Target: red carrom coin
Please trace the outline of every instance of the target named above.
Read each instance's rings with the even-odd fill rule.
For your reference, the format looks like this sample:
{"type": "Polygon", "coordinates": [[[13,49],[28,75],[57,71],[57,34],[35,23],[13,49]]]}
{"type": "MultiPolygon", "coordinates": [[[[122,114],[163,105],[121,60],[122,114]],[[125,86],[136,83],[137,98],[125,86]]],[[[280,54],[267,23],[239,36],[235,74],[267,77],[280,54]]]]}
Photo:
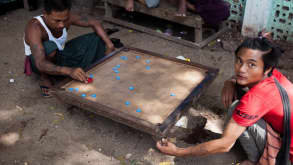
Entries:
{"type": "Polygon", "coordinates": [[[88,77],[87,79],[87,83],[92,83],[93,82],[93,78],[88,77]]]}

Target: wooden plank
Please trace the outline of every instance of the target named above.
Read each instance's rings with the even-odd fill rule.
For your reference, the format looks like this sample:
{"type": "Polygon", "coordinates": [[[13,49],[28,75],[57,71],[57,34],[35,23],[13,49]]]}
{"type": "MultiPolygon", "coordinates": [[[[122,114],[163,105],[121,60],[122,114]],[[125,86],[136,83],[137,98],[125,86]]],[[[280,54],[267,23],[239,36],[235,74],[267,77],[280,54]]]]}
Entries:
{"type": "Polygon", "coordinates": [[[200,47],[200,44],[198,43],[193,42],[177,38],[177,37],[165,35],[166,34],[156,32],[156,31],[149,28],[143,27],[145,26],[138,25],[124,21],[115,18],[109,17],[104,17],[104,20],[112,23],[116,24],[133,29],[137,30],[141,32],[147,33],[152,35],[155,36],[169,40],[177,43],[180,44],[190,47],[200,47]]]}
{"type": "Polygon", "coordinates": [[[161,0],[159,8],[154,8],[150,9],[139,3],[135,1],[135,10],[142,13],[170,21],[189,26],[194,28],[195,36],[195,42],[189,41],[172,36],[169,36],[162,33],[159,33],[154,30],[138,25],[117,19],[112,17],[112,11],[110,5],[112,5],[124,8],[125,4],[124,0],[120,1],[114,0],[105,0],[106,15],[104,19],[106,21],[130,28],[146,33],[162,38],[190,47],[199,47],[201,48],[205,46],[210,42],[215,39],[228,30],[228,27],[224,26],[220,31],[210,36],[206,39],[203,38],[203,30],[202,26],[203,22],[202,18],[198,15],[192,14],[194,13],[186,12],[188,13],[186,18],[181,18],[175,17],[174,13],[178,10],[173,6],[172,6],[167,2],[161,0]]]}
{"type": "Polygon", "coordinates": [[[58,100],[68,104],[73,105],[80,108],[94,113],[100,116],[102,116],[111,119],[115,121],[126,125],[133,128],[137,129],[155,136],[163,136],[163,134],[159,131],[158,126],[155,125],[146,121],[134,117],[122,112],[118,112],[115,110],[109,107],[105,106],[101,104],[97,104],[86,99],[81,99],[79,96],[73,95],[65,91],[59,90],[52,93],[58,100]]]}
{"type": "Polygon", "coordinates": [[[151,35],[166,39],[172,41],[176,43],[190,47],[199,47],[201,48],[205,46],[210,42],[218,37],[228,30],[230,28],[226,27],[222,28],[220,31],[212,35],[206,39],[200,42],[192,42],[187,40],[176,38],[178,37],[170,36],[166,35],[162,33],[158,33],[158,32],[149,28],[124,21],[115,18],[109,17],[104,17],[104,20],[112,23],[116,24],[133,29],[137,30],[141,32],[147,33],[151,35]]]}
{"type": "Polygon", "coordinates": [[[212,41],[219,37],[224,33],[229,30],[229,27],[225,26],[223,28],[214,34],[209,37],[198,44],[201,48],[205,46],[212,41]]]}
{"type": "MultiPolygon", "coordinates": [[[[134,10],[138,12],[157,17],[163,19],[181,24],[188,26],[195,27],[199,25],[199,24],[203,24],[203,20],[202,19],[199,15],[189,12],[186,13],[186,17],[176,17],[175,14],[177,12],[177,8],[168,2],[166,1],[160,1],[160,4],[158,8],[148,8],[138,2],[135,2],[134,5],[134,10]]],[[[125,6],[126,0],[106,0],[107,3],[124,8],[125,6]]]]}

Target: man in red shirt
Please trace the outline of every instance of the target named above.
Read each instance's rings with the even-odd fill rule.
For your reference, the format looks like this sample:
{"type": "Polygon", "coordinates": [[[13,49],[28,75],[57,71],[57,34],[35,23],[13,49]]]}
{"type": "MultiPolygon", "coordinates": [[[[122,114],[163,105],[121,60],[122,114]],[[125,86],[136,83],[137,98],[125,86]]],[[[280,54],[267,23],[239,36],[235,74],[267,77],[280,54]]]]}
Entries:
{"type": "MultiPolygon", "coordinates": [[[[266,142],[266,125],[267,123],[277,132],[281,135],[283,134],[283,120],[284,116],[282,100],[274,78],[278,80],[287,93],[290,101],[290,104],[293,105],[293,84],[275,68],[278,64],[278,60],[281,55],[281,51],[271,43],[268,39],[260,37],[261,38],[250,38],[245,40],[235,51],[235,77],[226,81],[222,93],[222,101],[227,108],[231,105],[233,98],[236,98],[239,93],[237,89],[241,86],[249,89],[240,99],[238,103],[234,104],[229,108],[228,115],[229,120],[220,139],[213,140],[200,144],[186,148],[179,148],[167,141],[167,146],[163,145],[159,142],[157,144],[158,149],[167,154],[178,156],[185,156],[189,155],[200,156],[224,152],[228,152],[232,147],[238,138],[246,153],[249,159],[241,163],[241,165],[252,165],[257,164],[264,150],[266,142]]],[[[293,163],[293,145],[291,142],[290,149],[290,159],[293,163]]],[[[293,136],[293,122],[291,119],[291,139],[293,136]]],[[[291,107],[291,115],[292,113],[292,105],[291,107]]]]}

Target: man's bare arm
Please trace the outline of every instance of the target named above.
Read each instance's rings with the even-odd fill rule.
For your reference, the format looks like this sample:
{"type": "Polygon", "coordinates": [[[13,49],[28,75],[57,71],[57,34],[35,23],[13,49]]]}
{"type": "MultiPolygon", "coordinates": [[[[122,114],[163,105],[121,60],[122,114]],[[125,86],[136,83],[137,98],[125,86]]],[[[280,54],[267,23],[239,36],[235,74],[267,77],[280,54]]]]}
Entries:
{"type": "Polygon", "coordinates": [[[40,72],[46,73],[52,75],[66,75],[70,76],[75,79],[86,82],[86,78],[85,74],[82,69],[65,67],[58,66],[46,59],[45,52],[42,42],[41,31],[38,25],[32,23],[27,27],[26,34],[26,41],[30,46],[32,53],[32,55],[34,58],[36,66],[40,72]]]}
{"type": "Polygon", "coordinates": [[[74,25],[84,27],[92,27],[94,31],[95,31],[98,36],[100,36],[105,43],[107,48],[110,52],[114,50],[114,46],[112,42],[109,38],[105,31],[104,30],[100,21],[92,17],[85,15],[81,15],[71,14],[70,20],[72,25],[74,25]]]}
{"type": "Polygon", "coordinates": [[[66,69],[62,69],[62,67],[58,66],[55,65],[46,59],[45,52],[44,48],[42,44],[41,34],[41,30],[39,29],[38,25],[31,23],[33,24],[29,25],[26,35],[27,42],[30,46],[32,54],[33,58],[34,56],[36,66],[40,71],[48,74],[57,75],[68,75],[68,72],[66,72],[66,69]]]}
{"type": "Polygon", "coordinates": [[[227,125],[227,126],[224,131],[223,136],[219,139],[213,140],[193,146],[186,148],[178,148],[173,144],[168,142],[168,146],[163,146],[159,143],[157,143],[157,147],[163,152],[170,155],[179,156],[187,156],[191,155],[198,156],[203,156],[218,153],[228,152],[232,147],[240,135],[245,131],[246,127],[241,126],[236,123],[233,118],[232,118],[227,125]]]}

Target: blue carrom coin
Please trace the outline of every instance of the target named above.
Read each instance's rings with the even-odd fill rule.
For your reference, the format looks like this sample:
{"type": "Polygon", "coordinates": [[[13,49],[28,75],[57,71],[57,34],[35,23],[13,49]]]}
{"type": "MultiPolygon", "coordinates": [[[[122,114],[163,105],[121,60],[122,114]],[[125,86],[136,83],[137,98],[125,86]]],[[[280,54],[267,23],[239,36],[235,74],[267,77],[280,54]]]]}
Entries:
{"type": "Polygon", "coordinates": [[[135,111],[137,112],[141,112],[143,111],[139,108],[135,111]]]}
{"type": "Polygon", "coordinates": [[[146,70],[150,70],[152,68],[150,66],[146,66],[146,70]]]}
{"type": "Polygon", "coordinates": [[[129,59],[125,56],[124,56],[119,57],[123,60],[126,60],[129,59]]]}
{"type": "Polygon", "coordinates": [[[131,86],[130,85],[129,90],[133,91],[135,89],[133,88],[135,87],[131,86]]]}
{"type": "Polygon", "coordinates": [[[126,106],[129,106],[130,104],[129,100],[128,102],[127,100],[125,103],[126,106]]]}
{"type": "Polygon", "coordinates": [[[140,58],[140,56],[136,56],[136,59],[139,60],[140,58]]]}
{"type": "Polygon", "coordinates": [[[120,80],[121,79],[120,76],[116,76],[116,80],[120,80]]]}
{"type": "Polygon", "coordinates": [[[115,66],[117,67],[115,68],[120,68],[120,64],[119,64],[115,66]]]}
{"type": "Polygon", "coordinates": [[[68,88],[69,91],[72,92],[74,91],[74,88],[68,88]]]}
{"type": "Polygon", "coordinates": [[[96,94],[92,94],[91,96],[92,98],[96,98],[96,94]]]}
{"type": "Polygon", "coordinates": [[[175,96],[175,94],[173,93],[171,93],[170,96],[175,96]]]}
{"type": "Polygon", "coordinates": [[[83,94],[80,96],[85,97],[86,97],[86,94],[83,94]]]}
{"type": "Polygon", "coordinates": [[[75,91],[78,92],[79,90],[79,88],[75,88],[75,91]]]}
{"type": "Polygon", "coordinates": [[[114,70],[115,73],[119,73],[119,71],[118,70],[114,70]]]}
{"type": "Polygon", "coordinates": [[[89,77],[92,78],[94,77],[93,74],[90,74],[89,77]]]}
{"type": "Polygon", "coordinates": [[[151,61],[150,60],[146,60],[146,62],[148,65],[151,61]]]}

